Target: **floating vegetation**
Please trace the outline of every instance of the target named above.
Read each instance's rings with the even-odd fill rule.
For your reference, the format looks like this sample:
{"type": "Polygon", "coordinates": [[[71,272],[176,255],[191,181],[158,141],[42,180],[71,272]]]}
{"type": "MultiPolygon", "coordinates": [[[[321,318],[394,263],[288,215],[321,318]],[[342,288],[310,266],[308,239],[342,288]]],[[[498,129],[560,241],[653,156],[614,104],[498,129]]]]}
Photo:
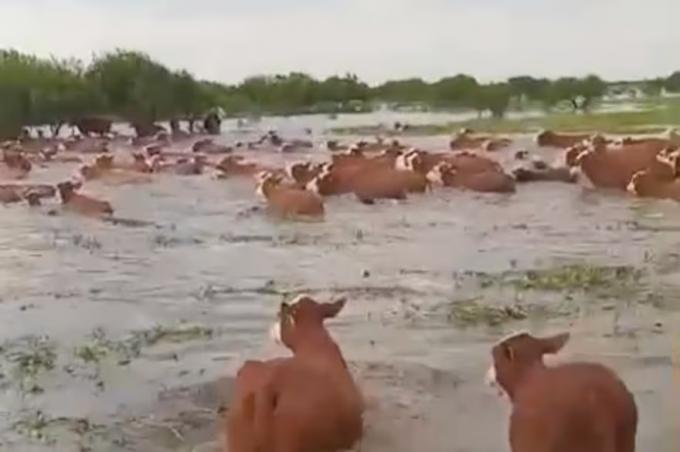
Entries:
{"type": "Polygon", "coordinates": [[[162,342],[178,343],[211,338],[214,336],[214,329],[200,326],[182,327],[173,327],[157,326],[150,330],[134,333],[133,338],[133,342],[140,342],[147,346],[153,346],[162,342]]]}
{"type": "Polygon", "coordinates": [[[17,343],[5,353],[5,358],[12,368],[11,373],[14,380],[18,381],[23,392],[28,393],[39,393],[43,392],[37,381],[41,375],[54,369],[57,361],[57,355],[55,345],[50,341],[49,337],[40,337],[30,336],[17,343]]]}
{"type": "Polygon", "coordinates": [[[543,270],[511,271],[498,274],[494,274],[475,272],[469,272],[464,275],[476,277],[481,288],[498,287],[512,287],[518,290],[530,290],[551,292],[594,291],[608,292],[613,295],[620,293],[621,289],[629,290],[639,283],[644,275],[644,271],[630,266],[593,266],[585,264],[574,264],[543,270]]]}
{"type": "Polygon", "coordinates": [[[509,322],[525,320],[534,317],[543,317],[565,315],[569,315],[569,310],[563,309],[552,309],[546,306],[531,304],[517,304],[500,306],[484,304],[478,299],[471,299],[469,300],[459,300],[446,305],[447,311],[447,319],[462,326],[477,326],[481,325],[494,326],[498,326],[509,322]]]}
{"type": "Polygon", "coordinates": [[[46,430],[52,422],[42,411],[37,411],[14,424],[13,429],[15,432],[30,439],[45,442],[54,442],[47,435],[46,430]]]}
{"type": "Polygon", "coordinates": [[[219,236],[219,240],[223,242],[232,243],[271,243],[275,241],[275,237],[266,235],[245,235],[227,234],[223,234],[219,236]]]}
{"type": "Polygon", "coordinates": [[[91,236],[85,236],[81,234],[77,234],[72,237],[72,242],[74,246],[80,247],[89,251],[92,252],[96,250],[101,250],[102,246],[101,242],[95,237],[91,236]]]}
{"type": "Polygon", "coordinates": [[[74,352],[74,356],[87,364],[97,364],[112,353],[118,353],[124,355],[124,360],[128,359],[126,347],[121,347],[121,344],[107,339],[105,333],[102,329],[95,329],[91,336],[91,340],[86,344],[75,347],[74,352]]]}
{"type": "Polygon", "coordinates": [[[183,238],[171,237],[161,233],[153,236],[152,240],[152,244],[157,247],[162,248],[168,248],[183,245],[200,245],[204,243],[204,241],[198,238],[192,237],[187,238],[183,238]]]}
{"type": "MultiPolygon", "coordinates": [[[[93,434],[103,432],[105,427],[101,425],[95,424],[85,418],[71,418],[63,417],[53,418],[39,410],[30,413],[12,425],[12,431],[32,441],[40,442],[51,446],[55,446],[57,442],[57,437],[64,436],[57,433],[59,429],[69,432],[82,440],[93,434]]],[[[91,450],[81,448],[78,450],[91,450]]]]}

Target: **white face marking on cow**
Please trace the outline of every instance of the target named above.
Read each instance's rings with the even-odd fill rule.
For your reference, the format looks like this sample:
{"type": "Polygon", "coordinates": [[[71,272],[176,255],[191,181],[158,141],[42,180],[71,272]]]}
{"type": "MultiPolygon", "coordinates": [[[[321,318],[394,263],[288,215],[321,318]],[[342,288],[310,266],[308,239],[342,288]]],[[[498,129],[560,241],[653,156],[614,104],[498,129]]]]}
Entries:
{"type": "Polygon", "coordinates": [[[278,345],[282,345],[281,328],[280,321],[278,321],[274,324],[273,324],[269,331],[269,336],[272,341],[276,344],[278,345]]]}
{"type": "Polygon", "coordinates": [[[497,396],[503,399],[509,399],[508,395],[501,385],[499,383],[497,379],[497,375],[495,366],[492,362],[492,364],[487,371],[484,380],[486,385],[495,390],[497,394],[497,396]]]}
{"type": "Polygon", "coordinates": [[[295,180],[294,173],[295,168],[300,164],[298,163],[291,163],[287,165],[286,166],[285,171],[288,177],[289,177],[294,180],[295,180]]]}
{"type": "Polygon", "coordinates": [[[403,155],[399,155],[395,161],[395,169],[398,170],[407,170],[409,169],[407,165],[408,165],[406,157],[409,154],[401,154],[403,155]]]}
{"type": "Polygon", "coordinates": [[[266,171],[262,171],[256,175],[257,185],[256,193],[260,198],[266,199],[266,196],[264,192],[264,185],[268,182],[271,177],[271,173],[266,171]]]}
{"type": "Polygon", "coordinates": [[[311,192],[318,194],[320,194],[319,179],[322,176],[318,176],[313,179],[306,185],[306,189],[311,192]]]}
{"type": "Polygon", "coordinates": [[[443,179],[442,175],[441,166],[437,165],[426,175],[427,180],[434,184],[444,185],[443,184],[443,179]]]}
{"type": "Polygon", "coordinates": [[[266,196],[264,192],[264,182],[260,182],[257,186],[256,192],[257,196],[258,196],[263,199],[266,199],[266,196]]]}
{"type": "Polygon", "coordinates": [[[495,387],[497,384],[495,365],[492,364],[487,371],[485,376],[484,381],[486,385],[491,387],[495,387]]]}

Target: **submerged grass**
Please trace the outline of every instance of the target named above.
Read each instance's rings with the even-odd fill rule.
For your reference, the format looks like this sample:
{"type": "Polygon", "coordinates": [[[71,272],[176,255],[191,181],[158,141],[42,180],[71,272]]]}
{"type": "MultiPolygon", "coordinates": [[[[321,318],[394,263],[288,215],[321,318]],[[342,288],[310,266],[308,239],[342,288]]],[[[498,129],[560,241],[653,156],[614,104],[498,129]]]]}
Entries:
{"type": "MultiPolygon", "coordinates": [[[[484,133],[531,133],[543,129],[557,130],[567,132],[600,132],[612,134],[651,134],[660,133],[671,127],[680,127],[680,99],[662,99],[646,105],[644,110],[635,111],[597,112],[587,114],[565,113],[556,113],[539,116],[517,119],[504,119],[484,118],[453,122],[446,124],[412,125],[406,133],[410,135],[438,135],[455,133],[462,128],[467,128],[484,133]]],[[[384,134],[389,131],[383,127],[332,128],[331,133],[343,135],[367,135],[384,134]]]]}
{"type": "Polygon", "coordinates": [[[42,387],[38,384],[38,380],[41,375],[54,369],[57,361],[56,345],[47,337],[38,337],[32,336],[22,340],[5,353],[6,362],[12,367],[11,374],[12,378],[19,383],[22,392],[27,393],[39,393],[43,392],[42,387]]]}
{"type": "Polygon", "coordinates": [[[629,266],[597,266],[586,264],[572,264],[554,268],[546,269],[522,271],[511,271],[495,274],[476,272],[468,272],[465,276],[471,276],[477,279],[481,288],[498,287],[510,287],[520,290],[529,290],[551,292],[597,291],[606,296],[608,292],[613,296],[620,294],[620,290],[627,290],[636,287],[645,274],[643,270],[629,266]]]}
{"type": "Polygon", "coordinates": [[[479,326],[483,325],[492,327],[501,325],[509,322],[525,320],[531,318],[560,316],[570,314],[569,310],[560,308],[552,309],[545,306],[533,304],[517,304],[501,306],[484,304],[478,299],[472,299],[470,300],[461,300],[455,301],[446,305],[447,310],[446,315],[448,321],[455,323],[463,327],[479,326]]]}
{"type": "MultiPolygon", "coordinates": [[[[82,418],[52,417],[42,411],[38,410],[29,413],[13,424],[12,429],[14,432],[30,440],[48,445],[53,447],[57,445],[57,438],[65,435],[59,433],[59,430],[64,430],[86,442],[91,439],[90,436],[104,431],[104,426],[92,423],[88,418],[82,418]]],[[[84,444],[80,444],[80,447],[76,450],[93,450],[84,444]]]]}
{"type": "Polygon", "coordinates": [[[144,347],[152,347],[161,343],[179,343],[212,338],[216,332],[211,328],[200,326],[163,326],[159,325],[147,330],[133,332],[130,337],[120,340],[113,340],[108,338],[103,330],[99,329],[94,330],[88,342],[75,348],[74,355],[86,364],[96,364],[109,357],[115,357],[120,365],[127,365],[132,359],[139,358],[144,347]]]}

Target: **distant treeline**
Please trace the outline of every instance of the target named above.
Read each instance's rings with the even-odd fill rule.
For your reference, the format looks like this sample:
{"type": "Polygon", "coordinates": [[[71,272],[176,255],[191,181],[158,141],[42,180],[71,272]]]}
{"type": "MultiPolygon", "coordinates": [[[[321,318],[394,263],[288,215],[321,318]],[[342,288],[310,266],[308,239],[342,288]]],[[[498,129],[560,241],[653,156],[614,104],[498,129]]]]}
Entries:
{"type": "MultiPolygon", "coordinates": [[[[197,80],[188,71],[172,71],[143,53],[120,50],[95,57],[88,66],[77,60],[44,59],[14,51],[0,50],[0,137],[15,137],[23,126],[48,125],[57,133],[63,125],[84,116],[98,115],[126,121],[149,124],[155,121],[171,119],[197,119],[213,107],[220,107],[229,115],[262,114],[333,113],[370,110],[373,103],[421,104],[429,108],[449,108],[471,109],[501,118],[515,101],[521,104],[532,103],[548,110],[564,102],[576,110],[587,111],[597,99],[603,96],[610,84],[593,75],[582,78],[539,79],[527,76],[510,78],[506,82],[482,84],[469,75],[456,75],[431,83],[418,79],[390,81],[378,86],[370,86],[351,74],[318,80],[302,73],[283,75],[251,77],[234,86],[197,80]]],[[[635,84],[651,96],[663,90],[680,91],[680,71],[667,78],[642,81],[635,84]]]]}

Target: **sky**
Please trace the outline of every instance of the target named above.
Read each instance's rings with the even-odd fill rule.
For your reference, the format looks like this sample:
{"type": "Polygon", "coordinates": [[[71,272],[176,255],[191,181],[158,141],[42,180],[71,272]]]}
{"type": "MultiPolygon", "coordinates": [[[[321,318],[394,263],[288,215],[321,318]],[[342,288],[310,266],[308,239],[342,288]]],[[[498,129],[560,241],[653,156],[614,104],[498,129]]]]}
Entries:
{"type": "Polygon", "coordinates": [[[0,0],[0,48],[11,48],[44,56],[75,57],[88,61],[93,55],[117,48],[140,50],[174,69],[186,68],[200,78],[229,83],[237,82],[248,76],[299,71],[318,77],[350,72],[373,84],[390,79],[421,77],[430,80],[465,72],[487,82],[524,74],[549,77],[578,76],[594,73],[612,81],[665,76],[680,68],[680,0],[0,0]]]}

